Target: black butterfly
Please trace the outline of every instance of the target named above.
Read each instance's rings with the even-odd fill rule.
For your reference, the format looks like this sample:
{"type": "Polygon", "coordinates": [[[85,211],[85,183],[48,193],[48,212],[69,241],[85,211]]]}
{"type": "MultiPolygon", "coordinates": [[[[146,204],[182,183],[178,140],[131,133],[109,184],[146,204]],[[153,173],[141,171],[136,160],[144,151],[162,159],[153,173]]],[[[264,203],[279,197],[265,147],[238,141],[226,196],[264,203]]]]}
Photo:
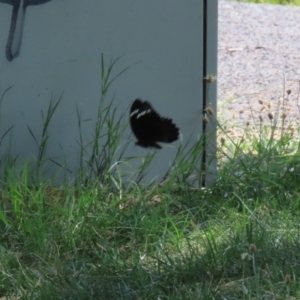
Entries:
{"type": "Polygon", "coordinates": [[[172,121],[172,119],[162,117],[154,110],[149,102],[136,99],[133,103],[130,110],[130,123],[132,130],[134,134],[138,140],[135,144],[144,147],[153,147],[161,150],[161,146],[156,142],[160,142],[171,143],[178,139],[179,133],[179,129],[172,121]]]}

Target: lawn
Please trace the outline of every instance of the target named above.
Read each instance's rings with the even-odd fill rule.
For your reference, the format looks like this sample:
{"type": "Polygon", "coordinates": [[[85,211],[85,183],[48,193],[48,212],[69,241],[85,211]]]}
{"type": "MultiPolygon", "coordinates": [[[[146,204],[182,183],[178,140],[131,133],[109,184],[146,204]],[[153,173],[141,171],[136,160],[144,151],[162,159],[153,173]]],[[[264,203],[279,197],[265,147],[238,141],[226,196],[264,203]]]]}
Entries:
{"type": "MultiPolygon", "coordinates": [[[[180,148],[176,160],[161,184],[143,185],[132,182],[123,184],[117,174],[111,172],[111,164],[121,131],[110,102],[108,107],[99,109],[98,120],[94,128],[96,136],[103,136],[101,130],[105,127],[109,132],[106,146],[110,154],[98,145],[98,139],[90,144],[92,148],[91,161],[82,161],[82,168],[90,166],[90,173],[80,172],[75,183],[56,186],[39,178],[48,139],[46,134],[42,136],[35,174],[26,164],[19,173],[14,170],[12,161],[5,170],[0,191],[0,253],[0,299],[213,299],[300,299],[300,238],[300,197],[299,192],[300,167],[299,138],[297,124],[284,124],[285,114],[280,115],[266,112],[269,121],[266,125],[261,121],[250,129],[246,126],[243,130],[242,138],[231,136],[227,131],[228,125],[218,120],[218,137],[217,141],[218,171],[214,185],[204,188],[195,188],[190,185],[189,175],[201,176],[194,162],[201,157],[201,139],[194,147],[191,155],[183,156],[180,148]],[[100,117],[104,110],[105,117],[100,117]]],[[[102,60],[102,94],[103,100],[112,81],[109,77],[116,60],[105,70],[102,60]]],[[[46,115],[44,129],[48,126],[59,102],[52,100],[46,115]]],[[[151,162],[156,152],[151,152],[140,172],[141,175],[151,162]]],[[[283,105],[292,91],[286,91],[286,97],[278,105],[283,105]]],[[[208,108],[209,119],[215,118],[214,112],[208,108]]],[[[79,130],[81,124],[78,112],[79,130]]]]}
{"type": "Polygon", "coordinates": [[[242,140],[235,141],[226,135],[224,128],[220,124],[218,141],[219,171],[214,185],[203,189],[192,189],[187,183],[177,182],[173,186],[155,185],[150,187],[134,184],[125,187],[113,188],[108,182],[92,181],[84,186],[66,186],[54,187],[46,182],[33,186],[28,182],[28,171],[26,167],[18,178],[11,174],[1,189],[1,211],[0,218],[1,250],[0,296],[4,299],[300,299],[299,217],[300,213],[299,180],[300,156],[298,152],[298,139],[274,124],[274,126],[258,126],[255,133],[246,132],[242,140]]]}

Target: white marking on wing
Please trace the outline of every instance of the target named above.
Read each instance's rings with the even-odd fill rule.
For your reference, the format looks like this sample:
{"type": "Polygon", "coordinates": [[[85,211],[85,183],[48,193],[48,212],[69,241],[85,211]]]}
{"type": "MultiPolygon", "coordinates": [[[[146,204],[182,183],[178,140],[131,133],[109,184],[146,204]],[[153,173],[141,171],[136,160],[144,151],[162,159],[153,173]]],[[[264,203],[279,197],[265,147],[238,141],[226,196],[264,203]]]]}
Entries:
{"type": "Polygon", "coordinates": [[[130,117],[131,117],[139,112],[139,110],[137,109],[133,111],[130,115],[130,117]]]}
{"type": "Polygon", "coordinates": [[[141,117],[146,114],[150,113],[152,110],[153,109],[149,109],[147,110],[146,110],[142,112],[139,114],[138,113],[137,119],[141,117]]]}

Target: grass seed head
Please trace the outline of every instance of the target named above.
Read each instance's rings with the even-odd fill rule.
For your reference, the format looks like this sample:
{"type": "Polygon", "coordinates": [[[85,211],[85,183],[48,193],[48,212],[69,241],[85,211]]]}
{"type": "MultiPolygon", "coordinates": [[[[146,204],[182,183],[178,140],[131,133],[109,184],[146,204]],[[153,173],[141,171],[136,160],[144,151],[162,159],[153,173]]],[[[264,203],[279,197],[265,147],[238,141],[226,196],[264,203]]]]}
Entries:
{"type": "Polygon", "coordinates": [[[285,92],[289,95],[291,94],[291,89],[289,89],[285,92]]]}
{"type": "Polygon", "coordinates": [[[282,119],[285,119],[287,116],[286,112],[285,114],[284,112],[281,116],[282,119]]]}
{"type": "Polygon", "coordinates": [[[271,120],[273,120],[273,115],[270,111],[268,114],[268,118],[271,120]]]}
{"type": "Polygon", "coordinates": [[[206,112],[210,115],[214,115],[214,112],[212,108],[211,107],[207,107],[206,110],[206,112]]]}
{"type": "Polygon", "coordinates": [[[206,114],[205,116],[204,114],[203,119],[203,120],[206,125],[209,121],[209,119],[206,114]]]}
{"type": "Polygon", "coordinates": [[[258,100],[259,104],[263,105],[263,101],[262,100],[258,100]]]}
{"type": "Polygon", "coordinates": [[[289,285],[291,282],[292,281],[290,276],[288,273],[285,277],[285,281],[284,279],[286,285],[289,285]]]}
{"type": "Polygon", "coordinates": [[[255,243],[254,245],[253,243],[249,245],[249,251],[252,253],[256,252],[257,249],[255,243]]]}

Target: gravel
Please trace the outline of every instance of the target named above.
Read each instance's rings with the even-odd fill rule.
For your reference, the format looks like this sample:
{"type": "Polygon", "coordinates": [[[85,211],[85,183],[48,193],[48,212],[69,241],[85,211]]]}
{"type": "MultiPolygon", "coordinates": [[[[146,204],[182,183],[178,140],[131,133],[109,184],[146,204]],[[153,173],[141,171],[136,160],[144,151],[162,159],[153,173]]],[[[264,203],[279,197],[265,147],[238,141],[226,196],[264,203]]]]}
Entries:
{"type": "Polygon", "coordinates": [[[299,106],[300,102],[298,94],[300,83],[300,7],[249,3],[219,0],[219,37],[218,54],[218,113],[226,120],[230,120],[240,125],[259,120],[270,122],[268,115],[270,113],[280,118],[283,113],[287,113],[286,124],[296,121],[299,116],[299,106]],[[286,91],[290,89],[292,94],[287,95],[286,91]]]}

